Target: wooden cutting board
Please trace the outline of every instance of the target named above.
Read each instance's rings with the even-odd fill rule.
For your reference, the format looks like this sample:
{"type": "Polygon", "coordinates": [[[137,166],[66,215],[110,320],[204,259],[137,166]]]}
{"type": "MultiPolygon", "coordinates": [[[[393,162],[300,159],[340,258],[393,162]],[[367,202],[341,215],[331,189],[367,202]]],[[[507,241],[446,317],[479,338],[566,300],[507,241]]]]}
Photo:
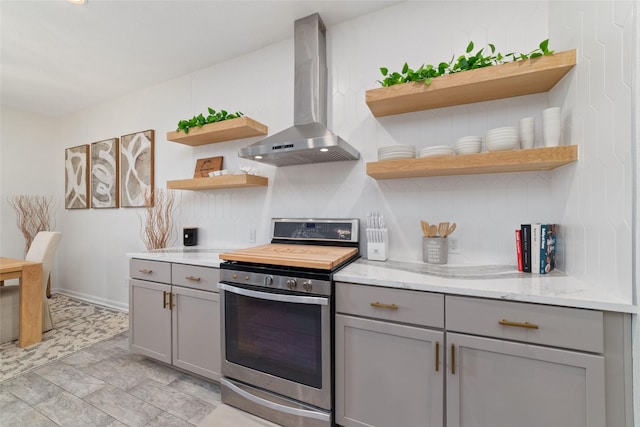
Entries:
{"type": "Polygon", "coordinates": [[[224,260],[287,266],[330,270],[351,257],[358,253],[358,249],[345,247],[307,245],[295,244],[269,244],[258,246],[227,253],[220,253],[219,258],[224,260]]]}

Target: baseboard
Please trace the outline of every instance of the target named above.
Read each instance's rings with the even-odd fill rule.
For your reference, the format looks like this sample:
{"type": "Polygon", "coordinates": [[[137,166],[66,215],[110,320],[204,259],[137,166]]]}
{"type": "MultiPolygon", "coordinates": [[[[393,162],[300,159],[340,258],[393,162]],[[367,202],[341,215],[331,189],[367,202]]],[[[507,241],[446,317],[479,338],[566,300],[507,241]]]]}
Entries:
{"type": "Polygon", "coordinates": [[[99,305],[128,313],[129,309],[128,304],[116,301],[100,298],[98,298],[93,295],[83,293],[64,289],[57,288],[51,290],[51,294],[59,294],[67,296],[94,304],[99,305]]]}

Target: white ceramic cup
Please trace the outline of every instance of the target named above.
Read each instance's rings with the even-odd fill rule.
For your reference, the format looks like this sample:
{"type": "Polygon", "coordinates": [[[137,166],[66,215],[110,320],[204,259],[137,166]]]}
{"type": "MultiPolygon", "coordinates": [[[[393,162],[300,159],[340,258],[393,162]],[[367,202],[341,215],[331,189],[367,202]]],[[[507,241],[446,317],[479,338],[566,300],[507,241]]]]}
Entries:
{"type": "Polygon", "coordinates": [[[520,119],[519,128],[520,144],[522,149],[529,149],[534,147],[535,143],[535,121],[534,117],[528,117],[520,119]]]}
{"type": "Polygon", "coordinates": [[[558,146],[560,142],[561,125],[560,121],[561,113],[560,107],[552,107],[542,111],[542,125],[543,141],[545,146],[548,147],[558,146]]]}

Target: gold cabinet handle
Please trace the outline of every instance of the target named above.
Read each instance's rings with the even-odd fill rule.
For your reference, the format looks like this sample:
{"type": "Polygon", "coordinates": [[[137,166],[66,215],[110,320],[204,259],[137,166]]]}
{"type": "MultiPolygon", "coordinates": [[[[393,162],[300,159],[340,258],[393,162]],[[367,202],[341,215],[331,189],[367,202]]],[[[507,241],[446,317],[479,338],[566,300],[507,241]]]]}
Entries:
{"type": "Polygon", "coordinates": [[[440,364],[439,357],[440,350],[439,348],[440,346],[439,341],[436,341],[435,346],[435,371],[438,372],[439,372],[439,362],[440,364]]]}
{"type": "Polygon", "coordinates": [[[174,306],[173,301],[173,293],[169,292],[169,309],[172,310],[174,306]]]}
{"type": "Polygon", "coordinates": [[[186,280],[199,282],[201,279],[200,277],[188,276],[185,277],[186,280]]]}
{"type": "Polygon", "coordinates": [[[453,344],[451,344],[451,374],[454,375],[455,375],[455,345],[453,344]]]}
{"type": "Polygon", "coordinates": [[[165,291],[163,291],[163,309],[167,307],[167,292],[165,291]]]}
{"type": "Polygon", "coordinates": [[[373,307],[375,307],[389,309],[397,310],[400,307],[395,304],[388,304],[377,302],[373,302],[369,304],[373,307]]]}
{"type": "Polygon", "coordinates": [[[527,322],[515,322],[504,319],[498,321],[498,323],[503,326],[508,326],[524,328],[533,329],[539,329],[538,325],[527,322]]]}
{"type": "Polygon", "coordinates": [[[148,269],[140,269],[139,272],[145,274],[151,274],[152,272],[152,270],[148,269]]]}

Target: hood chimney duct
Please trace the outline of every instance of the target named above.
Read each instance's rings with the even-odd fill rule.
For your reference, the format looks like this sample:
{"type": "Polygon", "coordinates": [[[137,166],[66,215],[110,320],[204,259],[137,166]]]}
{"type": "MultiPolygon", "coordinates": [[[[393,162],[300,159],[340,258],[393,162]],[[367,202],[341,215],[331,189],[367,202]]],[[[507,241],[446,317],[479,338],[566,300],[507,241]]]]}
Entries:
{"type": "Polygon", "coordinates": [[[318,13],[296,20],[294,26],[294,125],[247,147],[239,149],[239,157],[245,158],[277,166],[284,166],[359,159],[359,152],[327,128],[327,96],[326,29],[318,13]]]}

